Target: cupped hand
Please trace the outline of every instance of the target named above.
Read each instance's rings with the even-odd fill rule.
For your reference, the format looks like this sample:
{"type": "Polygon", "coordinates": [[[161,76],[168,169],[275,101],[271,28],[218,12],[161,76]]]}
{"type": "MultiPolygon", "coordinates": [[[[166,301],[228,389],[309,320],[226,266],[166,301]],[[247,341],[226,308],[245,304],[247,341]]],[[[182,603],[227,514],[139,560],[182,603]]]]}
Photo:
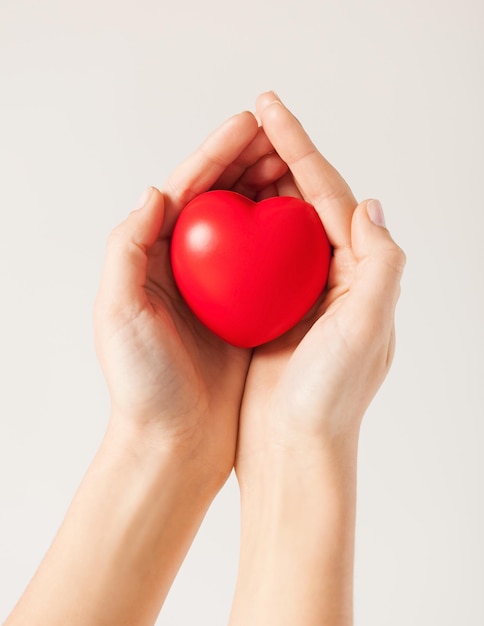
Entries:
{"type": "Polygon", "coordinates": [[[250,351],[232,347],[216,337],[195,318],[183,301],[174,283],[169,260],[170,237],[179,212],[194,196],[211,188],[231,189],[253,197],[272,180],[287,171],[285,163],[278,157],[252,114],[246,111],[231,118],[208,138],[169,178],[161,191],[155,188],[148,189],[136,210],[113,231],[109,239],[101,283],[94,310],[95,340],[97,352],[108,386],[111,402],[111,426],[146,433],[151,446],[167,446],[187,450],[212,472],[216,480],[223,481],[233,466],[240,403],[250,357],[250,351]]]}
{"type": "Polygon", "coordinates": [[[388,371],[394,351],[394,314],[405,257],[386,229],[379,201],[366,201],[358,204],[346,182],[318,151],[298,121],[273,93],[269,92],[260,96],[257,102],[257,113],[267,137],[290,170],[279,179],[272,181],[260,195],[287,195],[300,197],[314,205],[322,221],[333,248],[333,254],[327,288],[311,312],[293,329],[281,337],[256,349],[251,359],[241,412],[236,467],[239,479],[255,472],[271,449],[280,448],[304,454],[335,441],[355,442],[363,414],[388,371]]]}

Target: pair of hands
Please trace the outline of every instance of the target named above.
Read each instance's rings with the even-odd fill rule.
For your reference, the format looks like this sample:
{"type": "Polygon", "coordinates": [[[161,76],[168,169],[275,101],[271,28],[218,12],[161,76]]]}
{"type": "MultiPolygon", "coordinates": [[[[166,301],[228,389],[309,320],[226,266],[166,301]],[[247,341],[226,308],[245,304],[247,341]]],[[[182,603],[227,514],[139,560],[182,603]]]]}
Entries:
{"type": "Polygon", "coordinates": [[[219,128],[169,178],[162,190],[148,189],[139,207],[111,234],[94,314],[96,348],[108,385],[112,406],[112,427],[142,434],[153,445],[175,449],[195,460],[206,480],[219,489],[235,464],[239,481],[249,483],[256,478],[261,466],[275,448],[302,455],[327,444],[354,445],[363,413],[386,375],[394,350],[394,313],[405,256],[386,231],[379,203],[371,200],[358,205],[345,181],[317,150],[298,121],[271,91],[258,97],[255,117],[250,111],[235,115],[219,128]],[[194,196],[210,189],[231,189],[256,200],[278,195],[299,196],[316,207],[334,250],[327,289],[311,312],[295,328],[274,341],[253,350],[232,347],[213,335],[190,312],[174,284],[169,258],[170,237],[178,214],[194,196]]]}
{"type": "Polygon", "coordinates": [[[96,346],[111,396],[112,410],[108,433],[78,490],[49,551],[8,620],[8,624],[153,624],[212,498],[221,487],[234,465],[241,489],[241,546],[239,572],[230,625],[352,624],[352,578],[356,493],[356,447],[361,417],[388,370],[394,347],[394,314],[404,257],[385,229],[380,204],[371,200],[358,205],[343,179],[316,149],[299,123],[273,93],[265,93],[257,99],[257,118],[247,111],[228,120],[169,178],[161,192],[151,187],[138,208],[111,234],[94,314],[96,346]],[[232,189],[257,200],[279,194],[302,197],[316,207],[334,250],[328,285],[311,312],[285,335],[252,351],[228,345],[205,328],[188,309],[174,284],[169,255],[170,238],[177,216],[195,195],[213,188],[232,189]]]}

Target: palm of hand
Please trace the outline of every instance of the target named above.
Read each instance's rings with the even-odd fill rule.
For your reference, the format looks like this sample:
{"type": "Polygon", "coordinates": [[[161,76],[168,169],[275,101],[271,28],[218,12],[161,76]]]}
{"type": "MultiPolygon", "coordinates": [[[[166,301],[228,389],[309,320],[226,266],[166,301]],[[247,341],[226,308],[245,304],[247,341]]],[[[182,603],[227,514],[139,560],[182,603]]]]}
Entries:
{"type": "Polygon", "coordinates": [[[334,409],[337,404],[337,395],[350,369],[349,365],[362,356],[357,354],[357,346],[348,343],[346,325],[352,314],[347,304],[356,269],[356,261],[351,248],[334,249],[326,290],[312,309],[296,326],[283,336],[254,350],[247,378],[241,415],[238,450],[239,465],[243,457],[267,450],[267,445],[288,447],[299,446],[299,437],[303,437],[305,450],[309,442],[329,425],[320,420],[330,406],[334,409]]]}
{"type": "Polygon", "coordinates": [[[196,431],[200,437],[205,434],[201,429],[221,429],[225,421],[231,424],[231,430],[236,426],[237,412],[251,352],[228,345],[203,326],[193,314],[182,299],[175,285],[169,261],[169,238],[160,238],[149,252],[147,278],[145,288],[145,305],[136,330],[132,335],[138,343],[138,350],[129,350],[130,354],[136,354],[140,371],[137,396],[147,399],[148,407],[143,407],[143,416],[150,415],[150,407],[157,408],[153,419],[159,420],[161,412],[166,409],[169,413],[166,417],[171,423],[177,436],[186,432],[196,431]],[[148,383],[141,394],[138,389],[148,383]],[[171,399],[167,406],[167,398],[171,399]]]}

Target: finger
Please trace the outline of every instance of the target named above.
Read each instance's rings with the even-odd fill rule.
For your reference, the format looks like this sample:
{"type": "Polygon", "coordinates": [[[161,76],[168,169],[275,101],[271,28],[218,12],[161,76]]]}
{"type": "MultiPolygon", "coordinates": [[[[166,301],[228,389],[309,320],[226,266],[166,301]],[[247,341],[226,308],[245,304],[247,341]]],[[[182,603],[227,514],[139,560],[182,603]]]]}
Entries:
{"type": "Polygon", "coordinates": [[[212,187],[216,189],[231,189],[234,184],[244,173],[246,169],[253,165],[264,156],[274,152],[274,148],[268,139],[262,127],[259,127],[256,135],[249,145],[241,153],[226,169],[212,187]]]}
{"type": "Polygon", "coordinates": [[[256,197],[257,201],[276,196],[288,196],[302,199],[302,195],[296,184],[290,171],[287,171],[284,175],[279,178],[275,183],[269,184],[266,188],[259,191],[256,197]]]}
{"type": "Polygon", "coordinates": [[[280,156],[289,166],[306,201],[314,205],[320,216],[332,244],[336,247],[349,245],[351,240],[351,218],[357,203],[347,184],[337,171],[319,152],[299,122],[272,91],[259,96],[256,106],[257,114],[269,139],[280,156]]]}
{"type": "Polygon", "coordinates": [[[289,170],[276,183],[278,191],[278,195],[283,196],[289,196],[294,197],[301,198],[303,197],[299,188],[296,183],[292,174],[289,170]]]}
{"type": "Polygon", "coordinates": [[[210,135],[200,147],[178,167],[168,179],[163,187],[163,192],[165,196],[165,218],[163,230],[163,235],[169,235],[180,211],[193,197],[211,188],[230,164],[234,161],[253,140],[258,132],[258,124],[253,114],[246,111],[232,117],[210,135]]]}
{"type": "Polygon", "coordinates": [[[362,323],[384,332],[385,327],[390,328],[393,324],[393,314],[400,292],[400,282],[405,263],[405,255],[399,246],[395,243],[385,225],[383,214],[380,203],[375,200],[369,200],[360,204],[355,211],[352,223],[352,246],[357,262],[355,282],[351,287],[347,303],[352,306],[355,319],[360,319],[362,323]]]}
{"type": "Polygon", "coordinates": [[[98,308],[106,307],[111,311],[125,311],[130,317],[134,317],[147,303],[145,288],[149,249],[155,244],[162,226],[164,214],[164,206],[163,197],[158,189],[150,187],[140,199],[139,207],[130,214],[127,219],[113,230],[108,240],[106,254],[98,297],[98,308]]]}
{"type": "Polygon", "coordinates": [[[275,183],[271,183],[266,187],[258,192],[255,197],[255,201],[259,202],[279,195],[278,192],[277,186],[275,183]]]}
{"type": "Polygon", "coordinates": [[[280,178],[287,171],[288,167],[286,163],[274,152],[263,157],[256,163],[247,169],[238,181],[233,185],[232,190],[253,199],[259,191],[280,178]]]}

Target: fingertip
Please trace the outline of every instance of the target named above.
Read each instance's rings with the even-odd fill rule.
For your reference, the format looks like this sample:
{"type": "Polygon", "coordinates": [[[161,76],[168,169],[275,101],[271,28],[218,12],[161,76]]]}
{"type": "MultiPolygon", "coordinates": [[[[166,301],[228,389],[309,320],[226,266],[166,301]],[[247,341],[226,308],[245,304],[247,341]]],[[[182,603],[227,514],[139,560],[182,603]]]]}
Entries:
{"type": "Polygon", "coordinates": [[[143,193],[140,198],[137,206],[134,212],[139,212],[144,213],[147,211],[151,211],[158,212],[163,210],[164,204],[164,197],[162,193],[158,188],[153,186],[149,186],[143,193]]]}
{"type": "Polygon", "coordinates": [[[159,235],[162,225],[164,217],[164,198],[159,189],[153,186],[148,186],[141,195],[135,208],[122,223],[113,230],[114,239],[121,239],[127,241],[132,241],[144,247],[150,247],[155,242],[159,235]]]}
{"type": "MultiPolygon", "coordinates": [[[[246,138],[246,144],[250,142],[257,134],[259,127],[258,121],[254,113],[248,110],[244,110],[227,118],[218,128],[211,132],[205,140],[202,145],[207,145],[207,143],[218,142],[220,138],[228,135],[233,138],[238,137],[242,137],[246,138]]],[[[228,142],[227,138],[224,143],[228,142]]],[[[245,147],[245,145],[241,149],[245,147]]]]}
{"type": "Polygon", "coordinates": [[[257,133],[259,124],[257,119],[254,114],[254,113],[248,110],[243,110],[227,119],[225,123],[230,126],[233,125],[239,126],[241,125],[249,131],[252,130],[254,135],[257,133]]]}
{"type": "Polygon", "coordinates": [[[353,218],[354,228],[370,230],[375,234],[388,232],[382,204],[379,200],[370,198],[363,201],[358,204],[354,212],[353,218]]]}
{"type": "Polygon", "coordinates": [[[151,191],[151,195],[149,197],[148,201],[151,205],[151,203],[155,203],[157,205],[164,205],[164,196],[160,189],[154,186],[150,187],[151,191]]]}
{"type": "Polygon", "coordinates": [[[262,105],[265,101],[269,102],[273,101],[277,101],[282,102],[281,99],[277,93],[273,90],[268,90],[264,92],[263,92],[257,96],[256,104],[257,103],[262,105]]]}
{"type": "Polygon", "coordinates": [[[359,204],[355,211],[352,226],[352,242],[356,257],[360,259],[370,256],[385,259],[386,264],[394,266],[401,273],[406,261],[406,257],[403,251],[396,243],[393,239],[387,228],[381,202],[375,199],[368,199],[359,204]]]}
{"type": "Polygon", "coordinates": [[[152,186],[148,186],[143,192],[139,198],[138,201],[134,210],[137,211],[143,209],[147,204],[154,190],[152,186]]]}
{"type": "Polygon", "coordinates": [[[368,216],[371,222],[377,226],[386,228],[386,223],[384,214],[382,206],[380,201],[376,199],[371,199],[366,202],[366,208],[368,216]]]}
{"type": "Polygon", "coordinates": [[[281,100],[277,94],[273,91],[268,91],[259,95],[256,100],[256,114],[262,123],[262,115],[273,105],[283,106],[281,100]]]}
{"type": "Polygon", "coordinates": [[[361,247],[361,243],[365,242],[365,249],[370,240],[374,242],[389,237],[382,206],[379,200],[375,199],[367,199],[358,204],[354,212],[352,223],[352,237],[357,248],[361,247]]]}
{"type": "Polygon", "coordinates": [[[163,197],[159,189],[153,186],[147,186],[139,197],[135,207],[132,212],[133,215],[140,212],[144,209],[157,205],[160,201],[163,201],[163,197]]]}
{"type": "Polygon", "coordinates": [[[143,234],[147,245],[149,247],[154,244],[160,234],[163,225],[165,213],[165,199],[160,190],[156,187],[151,187],[151,191],[146,204],[145,207],[149,214],[146,221],[143,234]]]}

